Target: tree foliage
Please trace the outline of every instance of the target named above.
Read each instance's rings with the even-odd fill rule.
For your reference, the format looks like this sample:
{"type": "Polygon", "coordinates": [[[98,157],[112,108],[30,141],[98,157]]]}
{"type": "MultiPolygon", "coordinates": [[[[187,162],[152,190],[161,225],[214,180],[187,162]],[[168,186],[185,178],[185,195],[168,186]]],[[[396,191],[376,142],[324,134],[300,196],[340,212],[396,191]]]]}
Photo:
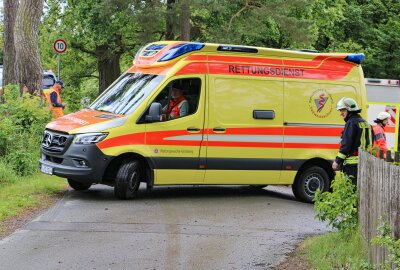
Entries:
{"type": "Polygon", "coordinates": [[[365,77],[398,78],[400,74],[400,34],[399,0],[294,0],[290,1],[282,0],[151,0],[147,1],[135,0],[46,0],[45,10],[40,30],[39,45],[44,69],[57,69],[57,57],[52,48],[55,39],[64,38],[69,45],[67,53],[62,55],[61,60],[62,68],[61,75],[68,85],[66,92],[67,98],[97,95],[119,76],[122,71],[131,65],[134,55],[138,48],[148,42],[166,39],[186,39],[193,41],[238,44],[278,48],[292,48],[315,49],[322,52],[362,52],[366,54],[364,65],[365,77]]]}

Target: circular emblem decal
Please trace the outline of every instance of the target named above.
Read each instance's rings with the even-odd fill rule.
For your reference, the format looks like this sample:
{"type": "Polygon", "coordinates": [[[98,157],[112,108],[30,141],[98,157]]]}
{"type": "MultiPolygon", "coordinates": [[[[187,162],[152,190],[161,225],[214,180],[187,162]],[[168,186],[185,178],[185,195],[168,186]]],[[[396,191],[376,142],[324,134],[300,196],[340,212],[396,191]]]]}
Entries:
{"type": "Polygon", "coordinates": [[[313,115],[319,118],[324,118],[328,117],[331,113],[333,109],[333,100],[331,95],[327,90],[321,89],[317,89],[319,90],[314,91],[310,97],[309,102],[309,108],[313,115]]]}
{"type": "Polygon", "coordinates": [[[158,148],[155,148],[154,150],[154,154],[155,152],[156,154],[159,152],[158,148]]]}

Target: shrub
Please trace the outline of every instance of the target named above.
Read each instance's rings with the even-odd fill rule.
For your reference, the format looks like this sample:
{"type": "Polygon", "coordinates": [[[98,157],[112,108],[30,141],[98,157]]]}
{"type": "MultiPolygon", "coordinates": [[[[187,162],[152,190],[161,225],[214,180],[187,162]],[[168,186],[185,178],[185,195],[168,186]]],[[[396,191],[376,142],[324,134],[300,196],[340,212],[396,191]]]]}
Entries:
{"type": "Polygon", "coordinates": [[[39,157],[40,141],[45,125],[50,121],[51,117],[50,113],[44,101],[41,101],[39,97],[26,94],[21,97],[18,86],[9,85],[4,88],[3,103],[0,103],[0,157],[17,175],[30,175],[38,168],[36,161],[39,157]]]}
{"type": "Polygon", "coordinates": [[[330,226],[340,231],[353,230],[357,229],[358,223],[358,204],[356,186],[352,184],[351,178],[350,180],[344,173],[337,174],[331,185],[332,193],[328,192],[322,193],[318,191],[315,197],[315,202],[314,206],[317,213],[316,216],[320,221],[328,221],[330,226]]]}
{"type": "Polygon", "coordinates": [[[13,171],[7,163],[0,159],[0,186],[6,184],[10,183],[15,182],[16,178],[14,173],[13,171]]]}
{"type": "Polygon", "coordinates": [[[380,225],[377,229],[377,236],[371,240],[371,243],[376,245],[380,245],[381,247],[386,248],[389,252],[388,258],[387,260],[383,265],[383,269],[391,269],[391,264],[393,264],[396,268],[394,269],[399,269],[400,267],[400,239],[395,240],[392,236],[392,231],[387,221],[381,221],[380,225]]]}

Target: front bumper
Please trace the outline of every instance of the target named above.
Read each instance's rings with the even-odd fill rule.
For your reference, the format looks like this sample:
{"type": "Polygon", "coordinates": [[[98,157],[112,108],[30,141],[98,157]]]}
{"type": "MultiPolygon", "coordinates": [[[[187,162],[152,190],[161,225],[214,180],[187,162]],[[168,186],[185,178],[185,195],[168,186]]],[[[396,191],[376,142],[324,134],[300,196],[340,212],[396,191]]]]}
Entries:
{"type": "Polygon", "coordinates": [[[47,168],[51,168],[53,175],[71,179],[79,182],[88,184],[101,183],[105,171],[113,157],[111,156],[104,155],[95,144],[87,145],[81,145],[70,143],[61,153],[57,153],[47,150],[42,147],[42,152],[40,162],[40,166],[46,166],[47,168]]]}

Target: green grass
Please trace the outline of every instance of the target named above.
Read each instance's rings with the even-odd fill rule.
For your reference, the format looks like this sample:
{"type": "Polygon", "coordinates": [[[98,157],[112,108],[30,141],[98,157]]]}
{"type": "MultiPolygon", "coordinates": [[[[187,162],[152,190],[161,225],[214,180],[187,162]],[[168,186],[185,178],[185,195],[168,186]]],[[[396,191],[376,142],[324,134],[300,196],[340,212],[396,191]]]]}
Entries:
{"type": "Polygon", "coordinates": [[[303,244],[301,254],[306,260],[312,269],[319,270],[327,270],[338,269],[349,270],[372,269],[367,262],[367,253],[361,235],[357,230],[349,233],[341,233],[335,232],[317,236],[307,239],[303,244]]]}
{"type": "Polygon", "coordinates": [[[44,207],[51,202],[55,195],[62,193],[66,189],[67,185],[65,180],[54,176],[49,176],[39,173],[28,177],[14,177],[13,181],[6,183],[0,184],[0,222],[5,221],[3,220],[17,216],[27,210],[31,209],[44,207]]]}

